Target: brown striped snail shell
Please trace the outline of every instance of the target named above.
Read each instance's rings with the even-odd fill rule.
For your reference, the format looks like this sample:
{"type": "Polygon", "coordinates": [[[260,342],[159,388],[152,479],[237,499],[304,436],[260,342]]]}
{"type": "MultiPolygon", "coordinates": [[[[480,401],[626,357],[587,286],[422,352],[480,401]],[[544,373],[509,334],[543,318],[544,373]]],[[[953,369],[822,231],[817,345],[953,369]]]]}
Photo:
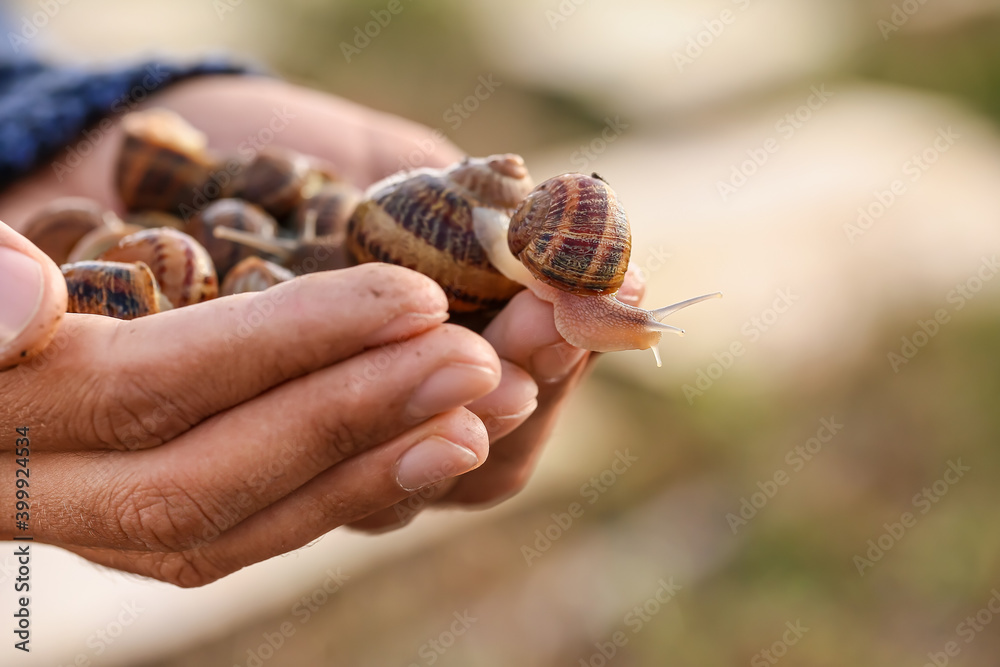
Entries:
{"type": "Polygon", "coordinates": [[[392,176],[371,186],[349,222],[347,245],[352,256],[359,262],[382,261],[409,267],[434,279],[446,292],[452,312],[473,312],[500,309],[522,286],[499,273],[476,237],[477,221],[485,219],[506,221],[512,210],[531,190],[532,182],[521,156],[507,154],[480,158],[469,158],[443,170],[421,169],[392,176]]]}
{"type": "Polygon", "coordinates": [[[109,217],[105,226],[95,229],[82,238],[73,249],[65,262],[74,263],[84,261],[92,261],[98,259],[102,253],[116,245],[122,239],[131,234],[141,231],[143,228],[137,225],[124,223],[116,218],[109,217]]]}
{"type": "Polygon", "coordinates": [[[64,197],[52,201],[32,217],[27,224],[23,234],[26,238],[37,246],[57,264],[66,263],[74,247],[89,233],[106,226],[106,213],[95,201],[80,197],[64,197]]]}
{"type": "Polygon", "coordinates": [[[215,298],[218,294],[218,282],[215,268],[207,251],[189,235],[170,228],[141,230],[124,238],[114,247],[104,252],[99,259],[115,262],[143,262],[149,266],[164,295],[174,307],[182,307],[215,298]]]}
{"type": "Polygon", "coordinates": [[[269,146],[262,149],[244,168],[238,179],[236,187],[236,195],[261,207],[276,218],[281,218],[292,212],[294,208],[318,186],[317,178],[312,169],[311,161],[305,156],[290,150],[269,146]]]}
{"type": "Polygon", "coordinates": [[[220,199],[211,204],[188,224],[185,231],[203,246],[207,250],[220,277],[226,276],[231,269],[242,260],[258,252],[243,244],[216,237],[213,232],[218,227],[225,227],[248,232],[265,239],[274,238],[278,225],[271,216],[258,206],[239,199],[220,199]]]}
{"type": "Polygon", "coordinates": [[[255,256],[250,256],[240,262],[229,271],[220,289],[220,296],[225,296],[242,293],[263,291],[277,284],[293,279],[295,275],[289,270],[283,267],[255,256]]]}
{"type": "Polygon", "coordinates": [[[616,293],[623,284],[631,253],[631,233],[626,213],[613,190],[597,175],[565,174],[548,180],[541,184],[524,200],[511,219],[508,234],[509,249],[522,262],[536,279],[564,291],[582,295],[616,293]]]}
{"type": "Polygon", "coordinates": [[[144,262],[126,263],[99,261],[87,261],[63,265],[61,269],[67,283],[68,299],[67,312],[103,315],[126,320],[157,313],[170,308],[171,304],[160,293],[157,282],[148,266],[144,262]]]}
{"type": "Polygon", "coordinates": [[[211,199],[208,185],[218,165],[207,149],[207,138],[178,115],[165,109],[153,109],[129,114],[122,121],[124,136],[115,173],[115,184],[122,201],[130,211],[149,209],[173,213],[195,208],[198,198],[211,199]]]}

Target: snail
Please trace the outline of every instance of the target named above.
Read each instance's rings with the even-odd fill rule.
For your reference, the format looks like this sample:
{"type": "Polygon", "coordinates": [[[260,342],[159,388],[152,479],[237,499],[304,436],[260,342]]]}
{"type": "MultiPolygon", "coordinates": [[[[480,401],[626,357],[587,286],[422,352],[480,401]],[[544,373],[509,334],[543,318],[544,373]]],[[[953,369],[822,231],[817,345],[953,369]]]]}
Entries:
{"type": "Polygon", "coordinates": [[[218,200],[212,203],[188,224],[184,230],[207,250],[220,277],[224,277],[237,263],[253,254],[254,250],[245,245],[215,237],[213,232],[218,226],[249,232],[267,240],[276,234],[277,224],[271,216],[259,207],[242,200],[226,198],[218,200]]]}
{"type": "Polygon", "coordinates": [[[314,159],[287,149],[268,146],[260,150],[239,175],[235,187],[235,195],[259,206],[278,219],[288,216],[302,201],[311,197],[326,183],[339,179],[331,168],[314,159]]]}
{"type": "Polygon", "coordinates": [[[124,137],[115,171],[115,184],[120,197],[128,210],[134,211],[150,209],[171,213],[183,213],[194,209],[199,199],[211,200],[222,194],[212,179],[220,164],[207,152],[207,138],[178,115],[165,109],[152,109],[127,115],[122,122],[124,137]]]}
{"type": "Polygon", "coordinates": [[[539,185],[522,202],[507,225],[502,220],[484,221],[477,225],[476,232],[494,266],[511,279],[526,286],[540,299],[552,303],[557,331],[572,345],[598,353],[634,349],[652,349],[658,367],[662,365],[658,345],[664,331],[683,335],[683,330],[660,321],[680,309],[723,295],[715,292],[653,310],[647,310],[622,303],[614,296],[625,281],[631,249],[631,232],[626,214],[612,188],[595,173],[590,176],[572,173],[551,178],[539,185]]]}
{"type": "Polygon", "coordinates": [[[62,265],[61,270],[67,282],[68,298],[67,312],[105,315],[119,319],[128,320],[170,309],[171,305],[160,292],[157,282],[148,266],[143,262],[123,263],[100,261],[87,261],[62,265]]]}
{"type": "Polygon", "coordinates": [[[38,212],[29,220],[23,233],[26,238],[37,246],[57,264],[66,263],[72,251],[88,233],[107,227],[109,216],[94,200],[79,197],[67,197],[54,200],[38,212]]]}
{"type": "Polygon", "coordinates": [[[491,262],[475,231],[476,226],[504,224],[517,205],[532,189],[533,184],[521,156],[508,154],[481,158],[469,158],[443,170],[421,169],[391,176],[370,186],[350,221],[347,237],[347,249],[358,262],[381,261],[405,266],[431,277],[445,290],[452,312],[490,311],[500,308],[523,287],[501,273],[491,262]]]}
{"type": "Polygon", "coordinates": [[[287,219],[287,227],[299,237],[342,239],[346,236],[348,221],[364,195],[362,191],[349,183],[343,182],[330,182],[324,184],[311,196],[303,200],[287,219]]]}
{"type": "MultiPolygon", "coordinates": [[[[599,352],[651,348],[658,365],[662,364],[657,346],[664,332],[683,334],[683,330],[661,322],[669,313],[722,295],[715,292],[652,311],[624,304],[614,296],[625,282],[631,250],[631,233],[626,213],[613,189],[597,175],[566,174],[547,180],[535,189],[520,156],[510,154],[466,159],[443,170],[421,169],[394,175],[372,185],[350,219],[345,248],[354,262],[384,261],[412,268],[436,280],[446,292],[452,313],[472,313],[499,309],[516,293],[527,286],[537,297],[553,304],[557,329],[569,344],[599,352]]],[[[225,228],[216,230],[216,235],[253,244],[260,250],[272,251],[285,245],[285,260],[302,245],[285,239],[259,240],[225,228]]]]}
{"type": "MultiPolygon", "coordinates": [[[[233,243],[243,244],[277,259],[295,273],[338,268],[361,262],[384,261],[414,269],[434,279],[445,291],[453,314],[487,314],[496,312],[524,287],[553,305],[557,330],[572,345],[599,352],[629,349],[652,349],[659,366],[658,344],[664,332],[683,334],[681,329],[661,322],[668,314],[722,294],[709,294],[651,311],[627,305],[614,296],[626,281],[631,251],[631,235],[626,214],[613,189],[597,175],[563,174],[535,187],[520,156],[509,154],[467,159],[443,169],[418,169],[393,175],[370,186],[361,197],[295,152],[270,148],[261,151],[233,181],[231,192],[256,202],[295,229],[298,239],[276,237],[273,225],[244,223],[250,214],[234,212],[239,204],[215,204],[222,210],[233,206],[228,215],[208,215],[210,208],[188,227],[212,252],[224,272],[244,258],[227,290],[268,286],[288,278],[261,260],[245,260],[246,252],[232,253],[233,243]],[[214,246],[220,239],[230,245],[214,246]]],[[[141,119],[128,124],[117,179],[127,206],[136,209],[136,202],[169,212],[181,206],[179,202],[210,180],[215,161],[209,156],[203,135],[169,112],[145,112],[141,119]],[[159,182],[159,194],[146,200],[138,195],[159,182]]],[[[183,305],[170,278],[152,257],[134,251],[146,241],[123,254],[116,247],[101,258],[148,261],[174,305],[183,305]]],[[[202,274],[208,288],[210,271],[202,274]]]]}
{"type": "Polygon", "coordinates": [[[218,293],[218,280],[211,258],[206,250],[190,236],[171,228],[160,228],[143,230],[125,237],[115,246],[102,253],[100,260],[116,262],[142,262],[149,266],[164,295],[174,307],[181,307],[215,298],[218,293]]]}
{"type": "Polygon", "coordinates": [[[277,284],[293,279],[295,275],[287,269],[278,265],[255,256],[251,256],[238,263],[227,275],[220,289],[220,295],[224,296],[248,292],[256,292],[263,291],[277,284]]]}
{"type": "Polygon", "coordinates": [[[345,248],[345,240],[348,218],[361,194],[354,186],[337,184],[337,187],[326,187],[313,197],[301,202],[294,215],[294,221],[299,234],[296,239],[274,237],[269,234],[259,234],[225,225],[216,225],[212,230],[212,235],[226,243],[238,244],[276,258],[296,275],[325,270],[334,270],[353,265],[354,261],[345,248]]]}

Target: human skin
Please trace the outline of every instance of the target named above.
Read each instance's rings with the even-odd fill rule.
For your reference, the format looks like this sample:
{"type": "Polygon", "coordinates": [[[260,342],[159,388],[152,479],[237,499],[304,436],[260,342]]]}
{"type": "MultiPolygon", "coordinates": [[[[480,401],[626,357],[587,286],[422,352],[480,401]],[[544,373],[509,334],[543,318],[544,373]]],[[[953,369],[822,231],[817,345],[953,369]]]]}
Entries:
{"type": "MultiPolygon", "coordinates": [[[[66,291],[57,267],[17,233],[34,211],[58,196],[85,196],[120,211],[110,175],[121,136],[117,126],[97,143],[82,164],[61,175],[47,165],[0,194],[0,245],[31,258],[41,267],[43,304],[25,330],[0,346],[0,369],[24,361],[0,374],[0,444],[13,447],[16,427],[28,426],[31,443],[31,532],[36,540],[58,545],[99,563],[187,587],[204,585],[245,566],[301,546],[342,525],[376,532],[402,526],[426,506],[490,506],[518,492],[526,483],[562,405],[586,369],[589,354],[566,344],[555,329],[550,305],[523,291],[479,334],[447,322],[446,296],[434,282],[405,268],[374,264],[305,276],[262,293],[228,297],[129,322],[60,312],[66,291]],[[42,354],[26,362],[20,353],[43,348],[42,354]]],[[[400,159],[431,134],[427,128],[334,97],[278,81],[248,77],[207,77],[180,83],[154,96],[148,104],[175,110],[208,135],[211,148],[228,153],[269,124],[278,108],[291,119],[273,143],[328,160],[348,179],[362,187],[398,169],[400,159]]],[[[427,166],[446,166],[463,155],[447,141],[427,155],[427,166]]],[[[642,285],[630,283],[618,296],[635,305],[641,296],[642,285]]],[[[13,473],[2,475],[3,497],[13,501],[13,473]]],[[[0,539],[10,539],[16,531],[9,521],[0,526],[0,539]]]]}

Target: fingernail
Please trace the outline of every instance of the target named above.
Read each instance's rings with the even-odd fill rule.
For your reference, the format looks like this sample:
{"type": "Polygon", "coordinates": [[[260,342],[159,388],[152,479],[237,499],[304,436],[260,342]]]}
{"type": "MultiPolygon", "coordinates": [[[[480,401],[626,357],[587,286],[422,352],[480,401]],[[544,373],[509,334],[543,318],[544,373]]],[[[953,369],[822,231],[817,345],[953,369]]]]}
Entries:
{"type": "Polygon", "coordinates": [[[37,312],[41,304],[44,289],[43,274],[41,265],[26,255],[6,247],[0,247],[0,347],[6,345],[23,332],[37,312]]]}
{"type": "Polygon", "coordinates": [[[448,317],[447,311],[440,313],[407,313],[396,318],[379,329],[371,335],[371,339],[375,345],[398,341],[412,337],[432,327],[445,321],[448,317]]]}
{"type": "Polygon", "coordinates": [[[415,491],[468,471],[476,467],[479,461],[475,453],[468,449],[439,436],[432,436],[410,448],[398,461],[396,471],[396,480],[400,487],[407,491],[415,491]]]}
{"type": "Polygon", "coordinates": [[[507,430],[511,425],[515,424],[519,425],[534,413],[538,406],[538,400],[533,398],[521,408],[510,414],[498,414],[488,413],[485,415],[479,414],[480,418],[490,435],[507,430]]]}
{"type": "Polygon", "coordinates": [[[408,407],[408,413],[413,419],[421,420],[457,407],[462,406],[491,391],[497,383],[498,378],[493,369],[484,366],[462,363],[453,363],[437,371],[421,384],[412,395],[408,407]]]}
{"type": "Polygon", "coordinates": [[[532,371],[536,378],[542,382],[551,383],[561,381],[570,373],[588,352],[564,342],[560,342],[538,349],[531,356],[532,371]]]}

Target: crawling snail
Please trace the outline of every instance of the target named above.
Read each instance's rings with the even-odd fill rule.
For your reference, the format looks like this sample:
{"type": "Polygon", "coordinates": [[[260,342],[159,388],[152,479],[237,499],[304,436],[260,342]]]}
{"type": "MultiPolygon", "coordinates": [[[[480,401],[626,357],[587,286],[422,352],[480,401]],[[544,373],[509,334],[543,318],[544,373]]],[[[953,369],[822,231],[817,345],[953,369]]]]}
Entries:
{"type": "MultiPolygon", "coordinates": [[[[298,272],[340,267],[355,262],[384,261],[412,268],[436,280],[446,291],[452,313],[495,312],[524,287],[553,305],[556,327],[568,343],[598,352],[651,348],[660,366],[658,347],[663,332],[684,333],[681,329],[660,322],[670,313],[722,294],[709,294],[649,311],[624,304],[614,296],[625,282],[632,244],[627,216],[612,188],[597,175],[563,174],[534,186],[521,157],[511,154],[467,159],[444,169],[420,169],[393,175],[369,187],[357,204],[320,205],[315,197],[325,190],[330,197],[332,178],[309,177],[303,162],[287,154],[268,153],[260,159],[268,161],[255,170],[268,178],[236,180],[233,193],[252,188],[255,201],[284,214],[282,227],[298,227],[299,239],[276,237],[270,224],[234,229],[224,224],[210,224],[212,237],[246,245],[298,272]],[[317,235],[317,214],[327,209],[339,211],[340,221],[329,224],[317,235]],[[280,195],[266,191],[268,182],[283,187],[280,195]],[[287,163],[294,172],[283,178],[278,167],[287,163]],[[329,260],[328,265],[314,260],[321,254],[329,260]],[[344,211],[354,210],[348,221],[344,211]]],[[[199,190],[190,180],[199,167],[213,162],[199,153],[204,147],[194,140],[169,144],[162,135],[148,132],[131,133],[123,148],[122,162],[148,168],[160,175],[166,167],[157,159],[178,160],[178,143],[184,147],[185,193],[199,190]],[[148,150],[141,140],[150,136],[148,150]]],[[[275,265],[244,259],[224,293],[273,285],[292,276],[275,265]]],[[[125,201],[153,201],[135,189],[151,180],[119,166],[118,183],[130,185],[125,201]]],[[[109,252],[102,258],[123,261],[150,261],[146,257],[109,252]]],[[[174,135],[193,136],[171,119],[174,135]]],[[[242,255],[226,250],[226,264],[234,264],[242,255]]],[[[165,208],[175,211],[177,198],[171,197],[165,208]]],[[[215,287],[208,275],[204,275],[205,287],[215,287]]],[[[143,234],[164,234],[164,230],[149,230],[143,234]]]]}
{"type": "Polygon", "coordinates": [[[436,279],[446,290],[455,310],[501,305],[523,286],[553,305],[557,330],[568,342],[578,347],[599,352],[651,348],[659,366],[658,344],[663,332],[682,334],[682,330],[659,321],[675,311],[722,294],[713,293],[651,311],[626,305],[614,297],[625,281],[631,247],[631,233],[625,212],[612,188],[597,175],[565,174],[548,180],[533,188],[522,158],[511,154],[466,160],[443,170],[421,170],[373,184],[351,221],[348,244],[361,261],[382,260],[414,268],[436,279]]]}
{"type": "MultiPolygon", "coordinates": [[[[394,175],[371,186],[351,217],[345,244],[352,258],[357,262],[382,261],[412,268],[436,280],[445,290],[453,313],[497,309],[524,287],[554,306],[556,328],[569,343],[585,349],[602,352],[651,348],[659,366],[661,362],[657,346],[664,332],[683,334],[683,330],[661,322],[668,314],[722,294],[713,293],[650,311],[625,304],[614,297],[625,281],[631,249],[631,234],[626,214],[612,188],[597,175],[567,174],[550,179],[533,189],[522,157],[511,154],[467,159],[443,170],[425,169],[394,175]]],[[[255,246],[281,254],[282,242],[259,240],[255,246]]],[[[220,229],[216,234],[237,240],[247,236],[220,229]]],[[[295,242],[286,242],[285,252],[290,254],[295,242]]]]}

